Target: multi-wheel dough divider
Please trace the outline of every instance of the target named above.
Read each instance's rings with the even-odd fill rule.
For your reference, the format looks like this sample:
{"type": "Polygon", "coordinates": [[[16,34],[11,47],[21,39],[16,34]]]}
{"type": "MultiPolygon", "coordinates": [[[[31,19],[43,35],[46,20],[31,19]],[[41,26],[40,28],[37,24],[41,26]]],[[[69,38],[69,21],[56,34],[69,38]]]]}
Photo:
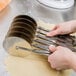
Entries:
{"type": "Polygon", "coordinates": [[[25,15],[20,15],[16,17],[15,17],[11,25],[11,27],[10,27],[8,32],[3,43],[3,45],[6,51],[7,49],[7,52],[10,47],[11,46],[15,43],[17,43],[19,39],[22,39],[26,41],[33,47],[36,47],[32,49],[31,49],[25,46],[26,47],[22,46],[19,46],[19,45],[15,47],[17,52],[18,52],[18,49],[20,49],[24,51],[31,51],[35,53],[37,53],[41,55],[47,55],[51,54],[51,53],[48,48],[50,44],[51,45],[60,46],[58,45],[66,47],[70,49],[74,52],[76,52],[76,46],[75,48],[76,44],[76,37],[74,36],[72,36],[68,34],[64,35],[60,35],[52,37],[47,37],[46,34],[50,31],[47,29],[42,28],[44,27],[38,26],[37,25],[37,24],[35,20],[29,16],[25,15]]]}

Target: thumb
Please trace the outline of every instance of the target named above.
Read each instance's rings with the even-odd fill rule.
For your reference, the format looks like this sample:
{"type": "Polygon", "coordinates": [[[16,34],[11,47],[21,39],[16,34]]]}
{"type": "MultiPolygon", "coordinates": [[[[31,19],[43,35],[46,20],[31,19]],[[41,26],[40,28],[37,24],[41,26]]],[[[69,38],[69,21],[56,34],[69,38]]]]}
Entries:
{"type": "Polygon", "coordinates": [[[52,52],[56,51],[56,47],[54,45],[50,45],[49,48],[50,52],[52,52]]]}
{"type": "Polygon", "coordinates": [[[57,29],[48,33],[47,32],[47,36],[54,36],[60,34],[60,29],[57,29]]]}

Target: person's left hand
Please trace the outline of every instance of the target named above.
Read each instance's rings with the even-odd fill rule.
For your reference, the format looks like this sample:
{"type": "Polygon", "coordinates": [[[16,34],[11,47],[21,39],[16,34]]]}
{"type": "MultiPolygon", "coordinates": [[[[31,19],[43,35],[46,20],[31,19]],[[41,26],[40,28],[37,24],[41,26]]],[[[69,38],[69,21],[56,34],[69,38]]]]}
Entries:
{"type": "Polygon", "coordinates": [[[67,69],[71,68],[71,62],[73,59],[74,53],[69,49],[65,47],[57,46],[59,47],[51,46],[50,45],[49,49],[52,53],[53,52],[48,58],[48,62],[49,62],[52,68],[58,70],[67,69]]]}

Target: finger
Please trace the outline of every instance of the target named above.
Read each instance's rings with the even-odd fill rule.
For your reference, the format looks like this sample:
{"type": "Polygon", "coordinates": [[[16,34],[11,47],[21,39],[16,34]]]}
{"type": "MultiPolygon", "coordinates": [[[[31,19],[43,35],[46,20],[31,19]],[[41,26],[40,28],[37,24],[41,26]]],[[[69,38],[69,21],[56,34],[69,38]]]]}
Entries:
{"type": "Polygon", "coordinates": [[[55,26],[54,26],[52,30],[56,30],[59,26],[57,25],[55,26]]]}
{"type": "Polygon", "coordinates": [[[47,36],[52,36],[49,34],[59,28],[58,24],[57,26],[55,26],[48,34],[47,32],[47,36]]]}
{"type": "Polygon", "coordinates": [[[50,64],[51,68],[55,69],[56,67],[56,66],[52,57],[53,57],[53,54],[52,54],[48,56],[48,61],[50,64]]]}
{"type": "Polygon", "coordinates": [[[48,61],[51,65],[52,58],[52,54],[48,56],[48,61]]]}
{"type": "Polygon", "coordinates": [[[59,71],[62,70],[71,69],[66,66],[63,67],[59,67],[55,69],[59,71]]]}
{"type": "Polygon", "coordinates": [[[64,49],[66,47],[61,46],[57,46],[57,49],[64,49]]]}
{"type": "Polygon", "coordinates": [[[61,34],[61,30],[59,29],[57,29],[55,30],[48,33],[47,32],[47,36],[53,36],[61,34]]]}
{"type": "Polygon", "coordinates": [[[50,62],[51,68],[55,69],[56,68],[54,63],[53,62],[52,56],[51,54],[48,58],[48,59],[49,64],[50,62]]]}
{"type": "Polygon", "coordinates": [[[50,45],[49,48],[50,52],[52,52],[56,51],[56,47],[54,45],[50,45]]]}

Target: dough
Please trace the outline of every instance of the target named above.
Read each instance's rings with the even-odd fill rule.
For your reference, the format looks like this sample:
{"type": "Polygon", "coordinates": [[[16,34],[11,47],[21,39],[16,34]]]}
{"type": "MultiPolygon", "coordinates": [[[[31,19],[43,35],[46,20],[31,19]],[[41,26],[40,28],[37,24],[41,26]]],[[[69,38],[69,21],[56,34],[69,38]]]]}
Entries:
{"type": "Polygon", "coordinates": [[[15,48],[20,46],[21,47],[29,47],[27,48],[31,49],[31,45],[26,41],[22,39],[23,40],[21,40],[18,42],[16,42],[12,45],[11,46],[8,50],[8,52],[12,55],[22,57],[29,55],[31,52],[30,50],[30,52],[23,50],[15,48]]]}
{"type": "MultiPolygon", "coordinates": [[[[70,70],[61,71],[57,71],[51,68],[49,62],[48,64],[47,57],[45,56],[39,55],[32,52],[29,53],[27,50],[26,54],[27,54],[24,58],[12,56],[10,55],[8,55],[8,58],[7,56],[5,60],[6,70],[9,72],[10,76],[69,76],[70,74],[70,70]]],[[[48,29],[48,27],[51,31],[51,27],[52,28],[54,27],[50,24],[47,24],[41,21],[39,21],[38,24],[40,26],[42,26],[48,29]]],[[[16,45],[21,45],[22,44],[23,47],[25,45],[22,43],[20,43],[16,45]]],[[[13,49],[10,51],[17,50],[13,47],[15,46],[11,47],[13,49]]],[[[21,51],[23,51],[22,49],[21,51]]]]}
{"type": "Polygon", "coordinates": [[[30,58],[21,58],[13,56],[8,56],[6,59],[6,63],[5,61],[6,64],[6,68],[10,75],[11,76],[69,76],[69,71],[66,71],[60,72],[52,69],[47,61],[43,61],[42,59],[42,61],[37,59],[33,59],[33,58],[31,55],[32,59],[30,58]]]}

